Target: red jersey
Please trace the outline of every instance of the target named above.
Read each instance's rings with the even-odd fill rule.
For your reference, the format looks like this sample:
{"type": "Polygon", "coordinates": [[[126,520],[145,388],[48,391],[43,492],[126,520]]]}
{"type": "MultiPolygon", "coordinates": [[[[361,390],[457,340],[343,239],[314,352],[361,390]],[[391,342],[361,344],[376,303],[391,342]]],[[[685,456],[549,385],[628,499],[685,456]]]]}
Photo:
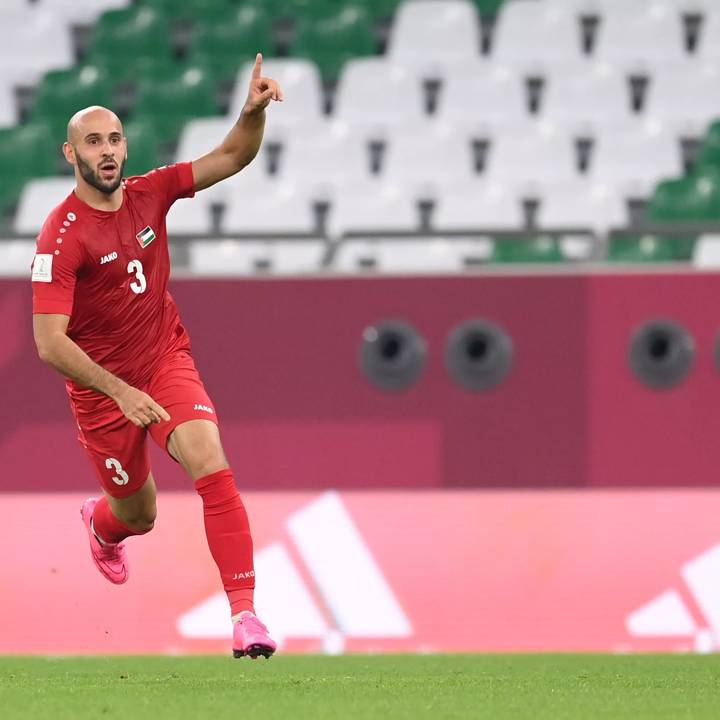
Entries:
{"type": "MultiPolygon", "coordinates": [[[[189,338],[180,320],[175,303],[167,290],[170,268],[165,216],[176,199],[195,195],[191,163],[180,163],[156,169],[142,176],[131,177],[123,181],[123,203],[119,210],[112,212],[93,209],[72,193],[50,213],[40,232],[32,268],[33,313],[65,314],[70,317],[67,334],[96,363],[135,387],[145,385],[166,353],[182,347],[189,348],[189,338]]],[[[68,379],[67,386],[71,396],[89,392],[68,379]]]]}

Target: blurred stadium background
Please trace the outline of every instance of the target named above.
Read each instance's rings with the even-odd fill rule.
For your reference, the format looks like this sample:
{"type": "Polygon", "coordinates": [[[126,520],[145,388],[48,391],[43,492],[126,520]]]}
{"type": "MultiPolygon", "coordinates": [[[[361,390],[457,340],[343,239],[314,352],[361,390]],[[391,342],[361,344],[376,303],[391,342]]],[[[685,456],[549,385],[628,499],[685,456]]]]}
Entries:
{"type": "Polygon", "coordinates": [[[90,564],[76,507],[96,486],[74,432],[61,381],[36,358],[31,334],[29,272],[36,234],[48,211],[74,187],[60,149],[69,115],[90,103],[113,107],[123,119],[129,143],[128,175],[205,153],[222,139],[244,104],[251,58],[263,51],[264,73],[281,81],[287,100],[269,108],[264,146],[253,164],[236,177],[175,206],[168,217],[176,297],[203,376],[222,418],[224,442],[251,514],[256,543],[260,610],[285,651],[317,651],[716,650],[720,642],[720,496],[713,488],[720,463],[720,322],[720,3],[713,0],[195,0],[2,0],[0,11],[0,304],[5,329],[0,359],[5,409],[0,420],[0,502],[11,543],[0,545],[0,563],[14,579],[0,597],[0,652],[225,652],[229,633],[225,603],[205,549],[197,500],[176,468],[156,451],[153,456],[161,497],[157,530],[131,547],[135,578],[120,594],[105,586],[90,564]],[[52,635],[30,620],[40,612],[55,623],[52,635]],[[183,552],[181,569],[166,560],[183,552]]]}

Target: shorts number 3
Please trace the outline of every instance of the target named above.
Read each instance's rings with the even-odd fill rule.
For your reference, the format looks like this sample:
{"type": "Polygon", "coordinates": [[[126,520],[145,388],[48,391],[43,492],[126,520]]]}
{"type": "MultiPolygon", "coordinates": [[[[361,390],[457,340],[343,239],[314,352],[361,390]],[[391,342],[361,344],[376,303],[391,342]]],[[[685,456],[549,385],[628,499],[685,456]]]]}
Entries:
{"type": "Polygon", "coordinates": [[[115,458],[107,458],[105,462],[106,468],[110,469],[114,469],[118,476],[112,476],[112,481],[118,485],[126,485],[129,481],[129,477],[126,471],[122,467],[121,463],[115,458]]]}

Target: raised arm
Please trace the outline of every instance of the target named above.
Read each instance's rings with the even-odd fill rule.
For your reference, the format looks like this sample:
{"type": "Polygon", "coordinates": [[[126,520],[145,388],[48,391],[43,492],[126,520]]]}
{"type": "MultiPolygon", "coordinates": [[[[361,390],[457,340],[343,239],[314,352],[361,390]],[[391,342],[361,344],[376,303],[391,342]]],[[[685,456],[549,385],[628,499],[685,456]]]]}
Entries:
{"type": "Polygon", "coordinates": [[[66,334],[69,321],[68,315],[35,313],[33,317],[33,331],[39,357],[58,371],[78,384],[101,392],[114,400],[129,420],[140,427],[170,419],[169,414],[147,394],[131,386],[96,363],[74,342],[66,334]]]}
{"type": "Polygon", "coordinates": [[[247,99],[239,118],[222,143],[209,153],[194,161],[192,165],[196,191],[204,189],[235,174],[251,162],[256,155],[262,142],[265,119],[265,109],[271,100],[283,101],[282,90],[276,81],[262,76],[262,56],[258,52],[252,72],[247,99]]]}

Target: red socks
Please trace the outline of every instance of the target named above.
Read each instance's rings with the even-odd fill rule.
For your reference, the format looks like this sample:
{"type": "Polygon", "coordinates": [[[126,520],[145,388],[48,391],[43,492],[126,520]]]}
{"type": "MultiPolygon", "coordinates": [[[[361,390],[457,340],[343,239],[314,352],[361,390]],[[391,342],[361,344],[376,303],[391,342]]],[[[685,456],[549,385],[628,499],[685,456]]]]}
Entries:
{"type": "Polygon", "coordinates": [[[231,469],[225,469],[200,478],[196,482],[196,489],[203,502],[204,520],[207,539],[211,553],[220,571],[222,582],[231,606],[231,615],[235,616],[245,610],[254,611],[253,601],[255,582],[253,558],[253,547],[247,514],[235,484],[231,469]]]}
{"type": "Polygon", "coordinates": [[[111,544],[118,543],[130,536],[146,534],[145,533],[149,531],[136,531],[131,529],[126,526],[113,514],[106,497],[104,495],[96,504],[93,512],[92,521],[92,526],[93,530],[100,539],[106,543],[111,544]]]}

